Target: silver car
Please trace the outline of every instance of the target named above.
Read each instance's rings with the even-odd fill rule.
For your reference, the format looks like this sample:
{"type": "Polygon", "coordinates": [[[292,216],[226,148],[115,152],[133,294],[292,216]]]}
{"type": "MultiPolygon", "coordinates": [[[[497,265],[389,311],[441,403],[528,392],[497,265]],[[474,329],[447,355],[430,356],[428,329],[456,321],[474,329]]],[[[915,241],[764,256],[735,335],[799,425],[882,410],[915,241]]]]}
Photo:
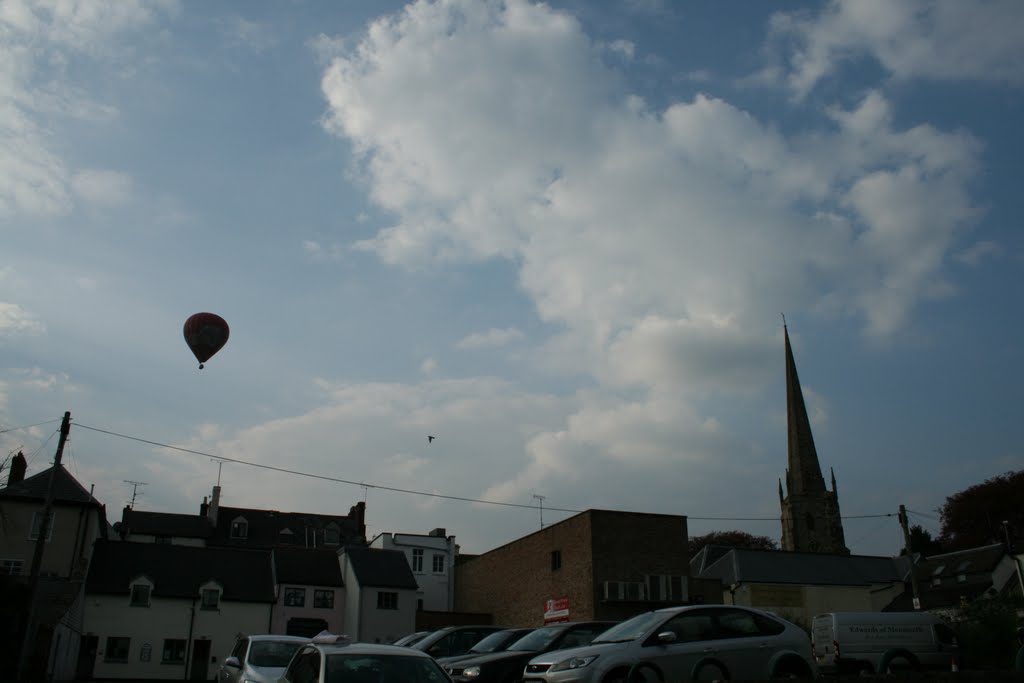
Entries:
{"type": "Polygon", "coordinates": [[[219,683],[277,683],[295,652],[303,645],[310,642],[309,638],[281,635],[254,635],[239,637],[231,653],[225,660],[219,671],[218,678],[219,683]]]}
{"type": "Polygon", "coordinates": [[[319,635],[296,653],[281,679],[281,683],[452,683],[448,676],[432,657],[425,653],[414,649],[399,646],[349,642],[342,636],[319,635]]]}
{"type": "Polygon", "coordinates": [[[523,683],[610,683],[697,680],[761,680],[778,677],[814,678],[817,674],[808,635],[798,627],[765,611],[735,606],[708,606],[697,605],[663,609],[638,615],[611,628],[596,638],[588,646],[544,654],[529,660],[523,675],[523,683]]]}

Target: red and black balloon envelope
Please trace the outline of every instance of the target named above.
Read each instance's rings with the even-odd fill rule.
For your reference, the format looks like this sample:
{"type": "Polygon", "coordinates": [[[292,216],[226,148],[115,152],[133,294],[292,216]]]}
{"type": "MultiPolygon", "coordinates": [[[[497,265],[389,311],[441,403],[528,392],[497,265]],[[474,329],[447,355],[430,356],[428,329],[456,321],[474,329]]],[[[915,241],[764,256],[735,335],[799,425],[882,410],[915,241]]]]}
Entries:
{"type": "Polygon", "coordinates": [[[200,364],[198,368],[203,369],[205,362],[219,351],[227,343],[229,336],[229,327],[226,321],[218,315],[207,312],[201,312],[192,315],[186,320],[183,331],[186,342],[200,364]]]}

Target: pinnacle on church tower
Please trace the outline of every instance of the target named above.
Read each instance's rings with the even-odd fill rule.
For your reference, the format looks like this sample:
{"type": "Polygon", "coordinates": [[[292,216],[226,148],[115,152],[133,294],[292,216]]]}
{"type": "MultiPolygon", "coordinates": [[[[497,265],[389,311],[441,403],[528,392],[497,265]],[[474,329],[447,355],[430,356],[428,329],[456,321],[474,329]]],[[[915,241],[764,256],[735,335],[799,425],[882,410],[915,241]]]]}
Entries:
{"type": "Polygon", "coordinates": [[[826,489],[797,372],[787,328],[784,323],[788,453],[785,496],[780,482],[780,499],[782,511],[782,550],[850,554],[845,544],[837,495],[835,475],[831,472],[832,491],[826,489]]]}

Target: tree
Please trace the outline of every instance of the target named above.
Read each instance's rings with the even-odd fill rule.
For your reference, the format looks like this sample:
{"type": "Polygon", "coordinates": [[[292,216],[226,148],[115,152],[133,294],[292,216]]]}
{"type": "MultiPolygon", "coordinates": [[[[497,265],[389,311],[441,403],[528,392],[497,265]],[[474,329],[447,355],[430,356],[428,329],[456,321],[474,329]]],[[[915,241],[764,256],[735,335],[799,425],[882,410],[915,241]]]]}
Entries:
{"type": "MultiPolygon", "coordinates": [[[[910,552],[917,553],[925,557],[941,554],[945,551],[942,544],[939,540],[933,538],[930,533],[920,525],[915,525],[910,527],[909,531],[910,541],[910,552]]],[[[901,551],[901,555],[906,554],[906,547],[901,551]]]]}
{"type": "Polygon", "coordinates": [[[1024,498],[1024,469],[997,476],[969,487],[947,498],[941,509],[942,528],[939,540],[948,551],[953,551],[1005,541],[1007,532],[1011,538],[1024,532],[1024,507],[1019,504],[1024,498]]]}
{"type": "Polygon", "coordinates": [[[689,551],[691,558],[707,545],[720,545],[736,548],[770,550],[778,550],[776,540],[766,536],[756,536],[740,530],[716,531],[699,536],[689,537],[689,551]]]}

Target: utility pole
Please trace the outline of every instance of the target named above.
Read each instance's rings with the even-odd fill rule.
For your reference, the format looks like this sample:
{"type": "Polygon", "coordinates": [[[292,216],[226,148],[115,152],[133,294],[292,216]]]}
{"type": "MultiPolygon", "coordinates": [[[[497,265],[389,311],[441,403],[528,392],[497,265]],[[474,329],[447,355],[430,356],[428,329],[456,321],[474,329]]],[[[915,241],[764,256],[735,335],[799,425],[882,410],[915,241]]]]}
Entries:
{"type": "Polygon", "coordinates": [[[50,530],[50,522],[53,510],[55,472],[61,467],[62,453],[70,431],[71,412],[66,410],[61,424],[57,448],[46,491],[43,511],[38,530],[28,583],[28,606],[24,630],[24,635],[17,670],[17,681],[26,680],[31,652],[35,643],[36,624],[34,624],[36,613],[35,605],[37,597],[39,577],[45,546],[50,530]]]}
{"type": "Polygon", "coordinates": [[[902,503],[899,507],[899,520],[904,536],[906,553],[910,561],[910,572],[913,595],[913,605],[915,610],[920,610],[921,606],[915,568],[914,556],[911,547],[911,543],[906,510],[902,503]]]}

